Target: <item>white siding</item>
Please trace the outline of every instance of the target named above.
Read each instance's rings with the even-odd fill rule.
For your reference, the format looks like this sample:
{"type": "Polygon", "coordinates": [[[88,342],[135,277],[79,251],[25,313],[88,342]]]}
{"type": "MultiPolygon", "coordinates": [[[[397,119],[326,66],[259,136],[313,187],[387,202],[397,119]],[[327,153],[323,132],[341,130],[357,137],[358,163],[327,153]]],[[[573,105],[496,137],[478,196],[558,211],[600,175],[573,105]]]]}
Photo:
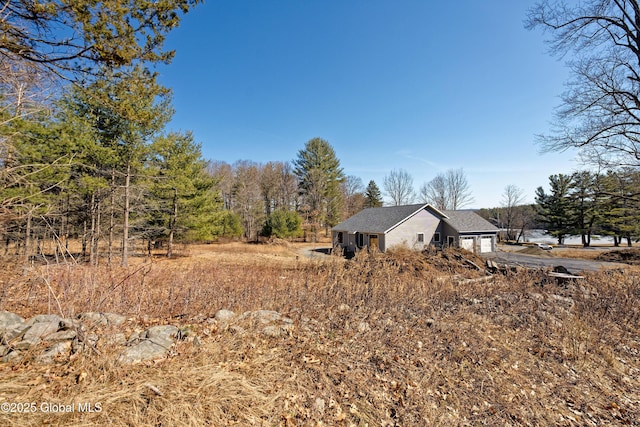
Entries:
{"type": "Polygon", "coordinates": [[[422,210],[415,215],[397,226],[386,234],[384,241],[384,251],[393,246],[400,245],[405,245],[408,247],[416,249],[422,249],[432,243],[431,240],[441,220],[428,210],[422,210]],[[424,242],[418,243],[418,233],[424,233],[424,242]]]}

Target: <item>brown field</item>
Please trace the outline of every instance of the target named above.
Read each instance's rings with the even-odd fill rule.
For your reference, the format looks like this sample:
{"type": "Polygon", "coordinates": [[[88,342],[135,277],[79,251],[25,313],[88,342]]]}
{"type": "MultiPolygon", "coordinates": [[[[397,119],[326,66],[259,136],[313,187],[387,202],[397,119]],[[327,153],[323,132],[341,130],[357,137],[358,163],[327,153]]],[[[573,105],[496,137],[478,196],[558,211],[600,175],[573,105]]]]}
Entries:
{"type": "MultiPolygon", "coordinates": [[[[85,311],[117,312],[129,318],[124,327],[126,333],[154,324],[190,325],[200,342],[180,341],[167,359],[130,366],[117,363],[115,350],[104,349],[100,354],[79,354],[44,366],[27,358],[18,363],[0,364],[0,402],[101,403],[101,413],[58,413],[0,414],[0,425],[224,426],[399,426],[522,425],[541,426],[640,425],[640,269],[587,274],[583,281],[558,285],[536,270],[519,270],[484,281],[464,280],[483,276],[454,252],[420,254],[402,249],[388,254],[360,254],[349,262],[333,256],[306,258],[304,244],[274,243],[182,246],[176,259],[135,257],[130,268],[89,267],[80,265],[39,265],[25,274],[7,265],[0,277],[0,308],[28,317],[35,314],[54,313],[69,317],[85,311]],[[275,310],[294,320],[294,328],[284,336],[268,338],[244,323],[245,334],[208,320],[222,307],[239,313],[259,309],[275,310]]],[[[463,254],[477,264],[482,261],[463,254]]]]}

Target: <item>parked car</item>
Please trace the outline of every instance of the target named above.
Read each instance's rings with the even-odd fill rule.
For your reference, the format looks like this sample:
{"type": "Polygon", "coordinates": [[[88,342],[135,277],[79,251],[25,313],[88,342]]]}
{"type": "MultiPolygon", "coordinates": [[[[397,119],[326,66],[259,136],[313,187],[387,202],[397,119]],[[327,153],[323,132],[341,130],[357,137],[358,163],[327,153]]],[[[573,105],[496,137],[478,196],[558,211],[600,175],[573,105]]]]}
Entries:
{"type": "Polygon", "coordinates": [[[536,243],[536,246],[541,249],[546,250],[552,250],[553,248],[553,247],[547,244],[541,243],[536,243]]]}

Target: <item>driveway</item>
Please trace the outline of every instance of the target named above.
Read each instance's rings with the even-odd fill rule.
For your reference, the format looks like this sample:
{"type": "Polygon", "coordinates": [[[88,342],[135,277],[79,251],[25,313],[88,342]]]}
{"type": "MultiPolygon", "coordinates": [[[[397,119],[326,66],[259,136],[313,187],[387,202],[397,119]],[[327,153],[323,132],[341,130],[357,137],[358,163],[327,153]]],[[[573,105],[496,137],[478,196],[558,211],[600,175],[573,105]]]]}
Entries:
{"type": "Polygon", "coordinates": [[[551,257],[541,257],[533,255],[528,255],[511,252],[494,252],[496,253],[486,254],[485,257],[499,263],[529,267],[546,267],[563,266],[568,270],[573,273],[585,271],[598,271],[602,269],[619,268],[627,267],[626,264],[606,262],[601,262],[597,261],[571,258],[551,257]]]}

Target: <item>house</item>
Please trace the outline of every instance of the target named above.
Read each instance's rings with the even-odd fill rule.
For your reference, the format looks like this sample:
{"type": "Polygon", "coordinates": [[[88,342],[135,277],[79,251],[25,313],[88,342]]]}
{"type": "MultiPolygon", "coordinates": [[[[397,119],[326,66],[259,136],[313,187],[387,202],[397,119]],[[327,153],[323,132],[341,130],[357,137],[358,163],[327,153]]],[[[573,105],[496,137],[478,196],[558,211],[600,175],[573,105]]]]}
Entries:
{"type": "Polygon", "coordinates": [[[332,228],[332,239],[334,248],[340,248],[349,254],[366,247],[384,251],[390,247],[402,245],[419,250],[431,245],[435,247],[458,246],[477,253],[495,251],[496,244],[497,228],[472,211],[441,211],[428,204],[415,204],[411,205],[374,208],[365,209],[332,228]]]}

